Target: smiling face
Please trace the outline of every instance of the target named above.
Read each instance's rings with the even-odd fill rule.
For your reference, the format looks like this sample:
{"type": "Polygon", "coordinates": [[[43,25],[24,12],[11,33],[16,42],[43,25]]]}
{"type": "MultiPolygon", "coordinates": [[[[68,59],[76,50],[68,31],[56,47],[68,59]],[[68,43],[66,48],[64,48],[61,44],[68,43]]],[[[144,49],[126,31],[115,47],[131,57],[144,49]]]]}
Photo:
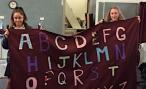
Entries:
{"type": "Polygon", "coordinates": [[[16,27],[22,27],[22,25],[23,27],[24,17],[21,13],[17,12],[13,14],[13,21],[16,27]]]}
{"type": "Polygon", "coordinates": [[[110,13],[111,21],[118,21],[120,13],[119,12],[117,9],[111,9],[110,13]]]}
{"type": "Polygon", "coordinates": [[[11,22],[12,26],[19,27],[17,28],[24,26],[25,28],[27,18],[25,13],[22,7],[15,7],[17,8],[13,9],[11,16],[11,22]]]}

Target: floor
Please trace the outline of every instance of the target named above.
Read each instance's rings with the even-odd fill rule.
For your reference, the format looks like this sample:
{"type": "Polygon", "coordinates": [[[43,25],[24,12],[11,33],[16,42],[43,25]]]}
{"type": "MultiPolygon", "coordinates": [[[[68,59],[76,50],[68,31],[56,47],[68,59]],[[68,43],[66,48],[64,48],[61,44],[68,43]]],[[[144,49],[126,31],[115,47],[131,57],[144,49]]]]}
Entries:
{"type": "Polygon", "coordinates": [[[5,89],[7,79],[5,78],[0,78],[0,89],[5,89]]]}
{"type": "Polygon", "coordinates": [[[137,68],[137,89],[146,89],[146,80],[143,80],[141,77],[140,72],[137,68]]]}

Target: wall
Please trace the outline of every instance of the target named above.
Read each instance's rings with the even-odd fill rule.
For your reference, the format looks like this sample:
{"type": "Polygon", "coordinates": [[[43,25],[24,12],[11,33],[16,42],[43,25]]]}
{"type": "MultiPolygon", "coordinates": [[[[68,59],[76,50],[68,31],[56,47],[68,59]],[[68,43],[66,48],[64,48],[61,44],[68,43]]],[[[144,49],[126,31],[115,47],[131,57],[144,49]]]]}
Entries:
{"type": "MultiPolygon", "coordinates": [[[[63,20],[64,22],[63,13],[63,7],[62,0],[15,0],[18,2],[18,6],[20,6],[24,8],[24,12],[25,11],[28,18],[28,24],[35,28],[37,28],[37,26],[39,22],[40,17],[44,17],[45,19],[43,23],[44,28],[48,31],[49,31],[59,34],[63,34],[63,20]]],[[[10,18],[12,10],[13,9],[10,9],[8,5],[10,0],[0,0],[0,7],[1,5],[0,12],[0,16],[4,16],[4,26],[6,29],[6,25],[9,24],[10,24],[10,18]]],[[[2,55],[1,57],[4,58],[8,57],[7,56],[7,51],[3,50],[3,49],[1,51],[1,45],[0,48],[2,55]]],[[[1,38],[0,41],[1,43],[1,38]]]]}
{"type": "MultiPolygon", "coordinates": [[[[36,27],[37,27],[38,22],[40,17],[44,17],[45,19],[43,24],[46,29],[46,30],[57,33],[62,34],[63,30],[63,9],[62,0],[16,0],[18,3],[18,5],[23,7],[28,17],[28,22],[31,26],[36,27]]],[[[4,23],[5,25],[10,23],[9,19],[10,19],[11,10],[8,5],[8,4],[10,0],[0,0],[0,7],[1,5],[0,11],[0,15],[1,15],[5,16],[4,23]]]]}
{"type": "Polygon", "coordinates": [[[71,9],[72,7],[72,10],[75,16],[78,17],[79,17],[83,20],[85,20],[85,14],[87,11],[87,0],[66,0],[70,7],[71,9]]]}
{"type": "Polygon", "coordinates": [[[115,4],[118,6],[121,8],[123,13],[126,18],[128,18],[138,15],[138,6],[139,2],[146,2],[146,0],[93,0],[96,1],[96,9],[95,7],[93,11],[95,11],[95,23],[97,23],[100,19],[104,18],[106,13],[108,10],[107,9],[111,7],[109,6],[115,5],[113,3],[118,3],[119,4],[115,4]],[[110,4],[107,2],[114,2],[112,3],[110,4]],[[101,3],[100,4],[99,6],[99,1],[100,2],[103,2],[101,3]],[[123,3],[124,4],[121,4],[119,3],[123,3]],[[103,8],[104,3],[105,5],[103,8]],[[130,14],[129,12],[130,10],[130,14]],[[132,3],[134,4],[131,4],[132,3]]]}
{"type": "Polygon", "coordinates": [[[145,2],[146,0],[97,0],[95,1],[102,2],[125,2],[130,3],[134,3],[143,2],[141,1],[145,2]]]}

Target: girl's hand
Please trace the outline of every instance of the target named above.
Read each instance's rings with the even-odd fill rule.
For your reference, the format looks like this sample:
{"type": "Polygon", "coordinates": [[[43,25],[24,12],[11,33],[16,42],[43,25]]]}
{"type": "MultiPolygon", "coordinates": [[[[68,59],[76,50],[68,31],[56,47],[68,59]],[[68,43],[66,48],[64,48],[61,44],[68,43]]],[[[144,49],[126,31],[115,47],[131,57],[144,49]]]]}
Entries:
{"type": "Polygon", "coordinates": [[[4,35],[7,39],[9,35],[9,33],[8,29],[5,29],[5,31],[4,35]]]}
{"type": "Polygon", "coordinates": [[[101,19],[101,20],[96,23],[98,24],[105,22],[104,21],[104,19],[101,19]]]}
{"type": "Polygon", "coordinates": [[[141,21],[140,16],[137,16],[137,18],[140,24],[141,21]]]}

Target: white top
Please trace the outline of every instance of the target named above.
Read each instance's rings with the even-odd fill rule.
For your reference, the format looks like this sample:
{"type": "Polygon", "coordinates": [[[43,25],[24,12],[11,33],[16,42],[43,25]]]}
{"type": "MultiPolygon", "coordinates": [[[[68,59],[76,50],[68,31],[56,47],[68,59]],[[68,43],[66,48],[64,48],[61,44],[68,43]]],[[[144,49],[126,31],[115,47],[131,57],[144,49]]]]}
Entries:
{"type": "Polygon", "coordinates": [[[24,25],[20,27],[15,27],[14,25],[14,29],[25,29],[25,26],[24,25]]]}

